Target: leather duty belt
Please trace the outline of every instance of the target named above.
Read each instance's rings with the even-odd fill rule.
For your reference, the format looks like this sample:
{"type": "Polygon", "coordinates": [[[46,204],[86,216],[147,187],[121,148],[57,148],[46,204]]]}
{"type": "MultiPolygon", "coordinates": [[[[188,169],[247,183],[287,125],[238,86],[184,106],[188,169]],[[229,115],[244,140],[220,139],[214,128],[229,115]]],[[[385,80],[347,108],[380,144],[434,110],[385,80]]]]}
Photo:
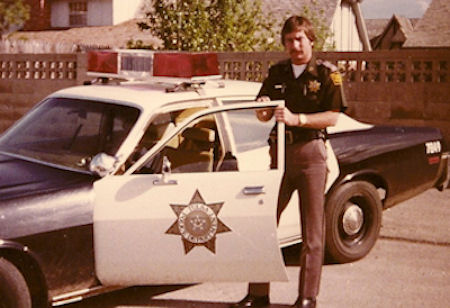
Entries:
{"type": "MultiPolygon", "coordinates": [[[[319,130],[306,130],[299,132],[294,132],[286,129],[285,134],[285,143],[288,144],[293,144],[301,142],[307,142],[316,139],[326,139],[326,136],[324,132],[319,130]]],[[[272,132],[269,137],[269,144],[272,144],[277,142],[277,136],[276,132],[272,132]]]]}

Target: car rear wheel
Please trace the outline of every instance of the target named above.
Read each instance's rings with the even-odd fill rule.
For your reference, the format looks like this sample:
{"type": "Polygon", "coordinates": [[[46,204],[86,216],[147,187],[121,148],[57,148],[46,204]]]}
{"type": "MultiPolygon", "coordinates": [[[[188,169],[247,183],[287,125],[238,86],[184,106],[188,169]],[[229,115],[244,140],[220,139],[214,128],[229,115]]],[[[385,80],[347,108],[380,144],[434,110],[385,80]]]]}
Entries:
{"type": "Polygon", "coordinates": [[[372,184],[361,181],[347,182],[331,192],[327,199],[325,211],[326,225],[326,252],[327,258],[331,261],[339,263],[345,263],[357,260],[367,255],[374,245],[378,237],[380,231],[382,214],[382,205],[377,190],[372,184]]]}
{"type": "Polygon", "coordinates": [[[23,276],[17,268],[10,262],[4,258],[0,258],[0,308],[31,308],[31,298],[29,290],[26,282],[23,276]]]}

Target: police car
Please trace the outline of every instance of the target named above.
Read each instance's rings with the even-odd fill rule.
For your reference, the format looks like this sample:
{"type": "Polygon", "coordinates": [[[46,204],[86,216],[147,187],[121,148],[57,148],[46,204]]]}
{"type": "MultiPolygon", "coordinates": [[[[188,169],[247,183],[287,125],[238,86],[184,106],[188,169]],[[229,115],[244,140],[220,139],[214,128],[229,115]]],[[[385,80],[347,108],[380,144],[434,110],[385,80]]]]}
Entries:
{"type": "MultiPolygon", "coordinates": [[[[287,279],[280,248],[300,242],[301,237],[295,194],[277,229],[275,218],[278,190],[284,167],[284,125],[278,125],[278,164],[271,170],[267,139],[275,122],[259,122],[254,114],[257,109],[283,105],[282,101],[254,102],[261,84],[220,79],[217,56],[211,53],[159,53],[136,51],[96,52],[89,53],[89,71],[96,79],[83,85],[52,93],[0,137],[0,308],[57,306],[118,287],[151,284],[174,284],[213,281],[246,281],[261,282],[287,279]]],[[[447,153],[440,131],[432,128],[381,127],[360,123],[342,114],[336,126],[329,130],[328,153],[329,174],[326,190],[326,244],[328,256],[338,262],[349,262],[364,257],[373,246],[378,236],[383,210],[432,187],[443,189],[447,184],[447,153]]]]}

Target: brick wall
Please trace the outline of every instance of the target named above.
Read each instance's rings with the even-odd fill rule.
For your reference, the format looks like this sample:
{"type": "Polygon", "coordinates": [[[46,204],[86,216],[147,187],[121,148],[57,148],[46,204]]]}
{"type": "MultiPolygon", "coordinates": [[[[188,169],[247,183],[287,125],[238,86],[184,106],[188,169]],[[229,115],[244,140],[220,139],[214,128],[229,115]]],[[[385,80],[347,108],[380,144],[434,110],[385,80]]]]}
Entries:
{"type": "MultiPolygon", "coordinates": [[[[421,50],[379,51],[373,52],[347,52],[319,53],[318,57],[329,61],[338,66],[344,75],[346,96],[349,104],[349,114],[360,120],[378,124],[400,124],[418,126],[431,126],[438,127],[443,131],[450,146],[450,49],[427,49],[421,50]]],[[[82,82],[89,79],[86,75],[86,54],[0,54],[0,132],[8,127],[41,99],[52,92],[65,87],[82,84],[82,82]]],[[[265,76],[270,65],[286,57],[283,52],[262,52],[260,53],[219,53],[220,69],[225,78],[261,81],[265,76]]]]}
{"type": "MultiPolygon", "coordinates": [[[[346,97],[350,107],[348,113],[357,119],[376,124],[393,124],[419,126],[432,126],[440,128],[444,133],[450,148],[450,47],[441,49],[432,49],[362,52],[335,52],[319,53],[316,57],[330,61],[337,66],[344,76],[346,97]]],[[[224,53],[220,55],[221,70],[226,78],[262,81],[270,64],[287,57],[284,53],[224,53]]]]}
{"type": "Polygon", "coordinates": [[[86,54],[0,54],[0,132],[10,126],[27,111],[46,96],[55,91],[68,87],[83,83],[86,78],[86,54]]]}

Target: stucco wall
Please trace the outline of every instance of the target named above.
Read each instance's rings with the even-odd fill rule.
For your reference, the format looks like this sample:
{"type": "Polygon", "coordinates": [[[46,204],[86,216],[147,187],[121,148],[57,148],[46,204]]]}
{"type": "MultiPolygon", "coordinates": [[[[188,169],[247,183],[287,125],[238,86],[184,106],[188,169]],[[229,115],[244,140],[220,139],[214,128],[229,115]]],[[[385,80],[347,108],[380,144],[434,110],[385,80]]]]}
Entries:
{"type": "Polygon", "coordinates": [[[51,3],[51,27],[69,27],[69,9],[68,2],[63,0],[56,0],[51,3]]]}
{"type": "Polygon", "coordinates": [[[121,0],[113,0],[113,24],[115,25],[137,17],[141,14],[140,9],[143,3],[143,0],[129,0],[125,1],[121,0]]]}
{"type": "MultiPolygon", "coordinates": [[[[87,22],[88,26],[106,26],[113,25],[113,12],[114,12],[112,0],[97,0],[93,1],[89,1],[88,4],[87,22]]],[[[125,1],[128,2],[129,0],[125,1]]]]}

